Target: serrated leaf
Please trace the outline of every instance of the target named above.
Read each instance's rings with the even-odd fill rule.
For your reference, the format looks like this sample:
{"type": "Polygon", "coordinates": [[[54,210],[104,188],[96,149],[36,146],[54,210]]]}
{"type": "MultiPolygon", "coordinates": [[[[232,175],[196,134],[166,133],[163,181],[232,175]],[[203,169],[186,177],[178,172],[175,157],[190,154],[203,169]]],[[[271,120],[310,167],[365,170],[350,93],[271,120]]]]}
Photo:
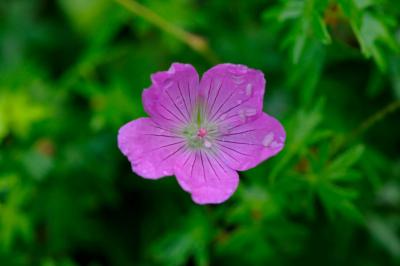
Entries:
{"type": "Polygon", "coordinates": [[[354,0],[355,5],[360,9],[365,9],[375,4],[375,1],[371,0],[354,0]]]}
{"type": "Polygon", "coordinates": [[[3,192],[5,196],[4,202],[0,202],[0,250],[7,252],[11,250],[16,240],[20,237],[25,241],[32,240],[33,230],[31,222],[26,212],[22,211],[24,206],[29,199],[30,188],[23,187],[16,176],[11,175],[6,177],[7,181],[1,184],[4,187],[0,188],[0,192],[3,192]],[[1,189],[6,189],[2,191],[1,189]]]}
{"type": "Polygon", "coordinates": [[[290,19],[294,19],[300,17],[303,11],[304,7],[304,2],[302,1],[288,1],[282,9],[282,10],[278,16],[278,18],[280,21],[284,21],[290,19]]]}
{"type": "Polygon", "coordinates": [[[348,170],[343,170],[330,173],[327,177],[329,180],[336,181],[352,182],[358,180],[362,177],[362,175],[359,171],[346,169],[348,170]]]}
{"type": "Polygon", "coordinates": [[[311,20],[314,33],[319,40],[324,44],[330,44],[331,42],[331,38],[326,25],[324,21],[320,15],[316,12],[314,12],[311,20]]]}
{"type": "Polygon", "coordinates": [[[355,199],[358,195],[358,192],[355,190],[350,188],[346,188],[340,187],[331,183],[323,182],[319,184],[318,189],[321,197],[322,197],[328,202],[331,204],[336,204],[336,203],[341,201],[342,200],[351,200],[355,199]]]}
{"type": "Polygon", "coordinates": [[[362,223],[364,222],[364,217],[363,215],[355,205],[349,201],[343,201],[338,203],[338,209],[341,213],[343,215],[357,222],[362,223]]]}
{"type": "Polygon", "coordinates": [[[5,90],[0,91],[0,138],[6,133],[11,132],[15,134],[20,137],[26,137],[30,131],[31,128],[34,123],[43,119],[48,116],[49,111],[47,107],[43,105],[33,102],[29,97],[29,95],[17,90],[11,93],[12,90],[3,89],[5,90]]]}
{"type": "Polygon", "coordinates": [[[348,150],[342,154],[330,164],[327,168],[327,173],[328,175],[333,174],[336,172],[340,172],[345,171],[360,159],[364,151],[364,146],[360,145],[358,145],[348,150]]]}
{"type": "Polygon", "coordinates": [[[330,219],[333,219],[335,216],[335,214],[340,214],[354,220],[358,222],[363,221],[362,216],[358,210],[350,200],[354,199],[358,193],[354,190],[341,188],[332,184],[323,183],[318,186],[318,194],[325,208],[330,219]]]}
{"type": "Polygon", "coordinates": [[[381,20],[380,20],[374,15],[367,12],[362,15],[361,24],[359,29],[353,26],[353,28],[360,43],[363,54],[367,57],[372,56],[378,65],[382,70],[386,70],[387,64],[386,60],[381,47],[379,47],[379,41],[382,41],[385,45],[394,50],[396,50],[396,45],[392,35],[390,35],[388,30],[381,20]]]}
{"type": "Polygon", "coordinates": [[[293,47],[293,62],[294,64],[298,64],[300,60],[300,58],[303,52],[307,39],[305,34],[302,34],[296,37],[293,47]]]}
{"type": "Polygon", "coordinates": [[[321,122],[322,116],[321,109],[324,104],[324,100],[319,100],[316,104],[313,109],[309,111],[301,110],[298,112],[291,122],[289,126],[289,130],[295,131],[297,133],[290,136],[287,141],[289,144],[284,152],[283,158],[275,165],[270,174],[269,179],[274,180],[276,176],[285,166],[292,158],[294,155],[305,147],[309,141],[313,139],[311,136],[317,126],[321,122]]]}

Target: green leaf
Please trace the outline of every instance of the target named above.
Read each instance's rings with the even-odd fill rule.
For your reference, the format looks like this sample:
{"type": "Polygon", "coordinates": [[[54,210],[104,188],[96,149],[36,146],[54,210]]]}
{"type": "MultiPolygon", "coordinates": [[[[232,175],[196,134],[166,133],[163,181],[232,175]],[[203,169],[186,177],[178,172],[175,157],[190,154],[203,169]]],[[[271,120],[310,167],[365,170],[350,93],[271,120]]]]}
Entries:
{"type": "Polygon", "coordinates": [[[0,176],[0,196],[3,192],[5,195],[5,200],[0,203],[0,251],[10,251],[19,237],[25,241],[30,241],[33,236],[33,230],[31,222],[28,215],[24,210],[26,204],[29,200],[29,197],[31,192],[29,187],[22,185],[17,175],[8,175],[4,176],[0,176]]]}
{"type": "Polygon", "coordinates": [[[327,175],[327,178],[332,181],[336,181],[353,182],[360,179],[362,176],[362,175],[359,171],[346,169],[342,169],[337,171],[332,172],[327,175]]]}
{"type": "Polygon", "coordinates": [[[217,249],[219,253],[228,256],[232,256],[245,250],[252,250],[248,254],[246,260],[250,262],[253,265],[255,262],[264,260],[273,254],[272,251],[273,251],[272,247],[265,237],[265,233],[261,231],[261,227],[256,225],[248,226],[244,225],[230,233],[223,238],[218,244],[217,249]]]}
{"type": "Polygon", "coordinates": [[[342,188],[328,183],[320,183],[318,186],[318,194],[327,212],[329,218],[333,220],[338,212],[341,215],[358,222],[363,222],[363,216],[360,212],[350,200],[352,200],[357,197],[358,194],[356,190],[342,188]]]}
{"type": "Polygon", "coordinates": [[[360,145],[358,145],[348,150],[342,154],[331,163],[328,165],[327,170],[328,175],[332,173],[345,171],[359,160],[364,151],[364,146],[360,145]]]}
{"type": "Polygon", "coordinates": [[[155,261],[164,263],[162,265],[185,265],[190,256],[194,255],[196,260],[202,265],[207,265],[208,263],[207,245],[210,240],[210,235],[212,231],[208,224],[208,221],[204,215],[200,212],[195,211],[185,218],[184,225],[179,229],[172,230],[162,237],[161,237],[159,241],[154,244],[151,249],[152,254],[151,255],[155,261]]]}
{"type": "Polygon", "coordinates": [[[277,16],[280,21],[285,21],[291,19],[299,18],[302,14],[304,9],[304,1],[287,1],[281,11],[279,15],[277,16]]]}
{"type": "Polygon", "coordinates": [[[392,87],[392,88],[397,99],[400,99],[400,56],[398,55],[391,58],[390,61],[389,69],[392,87]]]}
{"type": "Polygon", "coordinates": [[[11,132],[22,138],[26,137],[30,131],[34,123],[39,121],[49,116],[50,111],[48,107],[33,101],[29,98],[29,95],[19,90],[15,89],[15,91],[11,93],[9,89],[3,89],[0,93],[0,139],[5,136],[8,132],[11,132]]]}
{"type": "Polygon", "coordinates": [[[361,9],[365,9],[375,4],[376,2],[373,0],[354,0],[354,2],[357,7],[357,8],[361,9]]]}
{"type": "Polygon", "coordinates": [[[349,201],[342,201],[338,203],[338,209],[341,213],[344,216],[352,220],[361,224],[363,224],[365,220],[364,216],[361,212],[354,204],[349,201]]]}
{"type": "Polygon", "coordinates": [[[269,180],[274,181],[279,172],[283,170],[294,156],[298,153],[301,153],[302,150],[306,148],[308,143],[313,140],[312,134],[315,133],[315,129],[322,119],[322,113],[321,109],[324,104],[323,100],[318,101],[313,109],[308,111],[303,110],[299,110],[288,125],[288,131],[296,132],[296,134],[289,135],[287,141],[287,146],[285,147],[284,154],[280,160],[273,168],[269,176],[269,180]]]}
{"type": "Polygon", "coordinates": [[[389,221],[377,216],[372,216],[367,218],[367,227],[374,238],[389,252],[395,257],[400,258],[400,239],[397,233],[395,228],[391,225],[389,221]]]}
{"type": "Polygon", "coordinates": [[[330,44],[331,42],[331,38],[326,25],[323,19],[317,12],[313,12],[312,20],[311,21],[314,33],[319,40],[324,44],[330,44]]]}
{"type": "Polygon", "coordinates": [[[305,34],[302,34],[296,38],[293,48],[293,62],[294,64],[298,64],[303,53],[304,48],[307,40],[307,38],[305,34]]]}

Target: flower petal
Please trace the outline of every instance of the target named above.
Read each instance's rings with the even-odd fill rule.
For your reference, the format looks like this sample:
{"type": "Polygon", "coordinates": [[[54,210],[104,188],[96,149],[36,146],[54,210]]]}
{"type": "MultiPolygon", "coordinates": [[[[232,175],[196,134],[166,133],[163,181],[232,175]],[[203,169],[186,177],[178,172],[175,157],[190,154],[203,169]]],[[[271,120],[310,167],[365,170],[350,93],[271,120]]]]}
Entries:
{"type": "Polygon", "coordinates": [[[281,151],[284,145],[286,134],[283,127],[278,120],[264,113],[263,113],[255,120],[244,124],[240,124],[227,129],[223,134],[216,138],[216,145],[219,150],[219,155],[223,161],[227,163],[232,168],[241,171],[243,171],[256,166],[256,165],[281,151]]]}
{"type": "Polygon", "coordinates": [[[200,150],[196,151],[188,151],[186,154],[186,158],[182,164],[177,165],[175,168],[175,174],[179,183],[183,189],[192,194],[192,200],[199,204],[216,204],[226,201],[235,191],[239,182],[239,178],[237,172],[230,168],[217,158],[212,153],[205,151],[200,150]]]}
{"type": "Polygon", "coordinates": [[[152,117],[155,122],[162,124],[171,128],[176,128],[190,121],[192,112],[197,99],[199,79],[197,72],[191,65],[187,64],[173,63],[168,71],[158,72],[152,75],[152,84],[150,88],[144,90],[142,96],[145,111],[152,117]]]}
{"type": "Polygon", "coordinates": [[[256,119],[262,111],[263,99],[265,88],[265,81],[263,73],[259,70],[251,69],[243,65],[225,64],[220,64],[210,69],[204,74],[200,83],[200,97],[206,104],[206,109],[205,113],[208,121],[215,122],[220,126],[230,126],[244,123],[256,119]]]}
{"type": "Polygon", "coordinates": [[[183,160],[182,156],[186,148],[186,141],[182,138],[166,128],[161,127],[149,118],[139,118],[139,119],[131,121],[120,128],[118,136],[118,145],[123,154],[127,156],[132,166],[132,170],[139,175],[145,178],[156,179],[166,176],[173,175],[173,169],[176,160],[183,160]]]}

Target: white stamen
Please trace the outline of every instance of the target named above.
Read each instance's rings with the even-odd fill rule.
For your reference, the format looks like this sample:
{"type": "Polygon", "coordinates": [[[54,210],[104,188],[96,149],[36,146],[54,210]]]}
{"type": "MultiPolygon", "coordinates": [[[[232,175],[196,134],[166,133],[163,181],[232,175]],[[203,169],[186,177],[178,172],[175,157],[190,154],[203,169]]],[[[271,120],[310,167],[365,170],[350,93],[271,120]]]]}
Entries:
{"type": "Polygon", "coordinates": [[[204,141],[204,146],[207,148],[211,148],[212,147],[212,143],[207,140],[204,141]]]}

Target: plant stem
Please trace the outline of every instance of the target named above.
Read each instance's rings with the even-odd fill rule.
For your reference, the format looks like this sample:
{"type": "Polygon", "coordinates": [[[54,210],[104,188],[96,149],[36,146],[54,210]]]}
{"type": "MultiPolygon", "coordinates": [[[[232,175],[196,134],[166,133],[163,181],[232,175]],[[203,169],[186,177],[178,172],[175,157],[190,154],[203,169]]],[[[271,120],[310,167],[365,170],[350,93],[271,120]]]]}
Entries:
{"type": "Polygon", "coordinates": [[[353,130],[348,138],[353,139],[367,130],[378,122],[382,120],[388,115],[391,113],[395,112],[396,110],[400,108],[400,100],[397,100],[387,105],[383,108],[379,110],[375,113],[369,117],[354,130],[353,130]]]}
{"type": "Polygon", "coordinates": [[[354,140],[360,135],[380,121],[384,119],[389,114],[394,112],[398,109],[400,109],[400,100],[397,100],[390,103],[370,116],[365,120],[356,128],[352,131],[340,141],[339,142],[333,150],[332,154],[334,154],[343,147],[347,145],[349,143],[354,140]]]}
{"type": "Polygon", "coordinates": [[[186,44],[195,51],[202,55],[206,60],[213,64],[220,62],[214,52],[212,51],[207,42],[203,37],[196,35],[186,31],[179,27],[171,23],[150,9],[133,0],[114,0],[119,4],[134,14],[142,18],[166,32],[170,34],[179,40],[186,44]]]}

